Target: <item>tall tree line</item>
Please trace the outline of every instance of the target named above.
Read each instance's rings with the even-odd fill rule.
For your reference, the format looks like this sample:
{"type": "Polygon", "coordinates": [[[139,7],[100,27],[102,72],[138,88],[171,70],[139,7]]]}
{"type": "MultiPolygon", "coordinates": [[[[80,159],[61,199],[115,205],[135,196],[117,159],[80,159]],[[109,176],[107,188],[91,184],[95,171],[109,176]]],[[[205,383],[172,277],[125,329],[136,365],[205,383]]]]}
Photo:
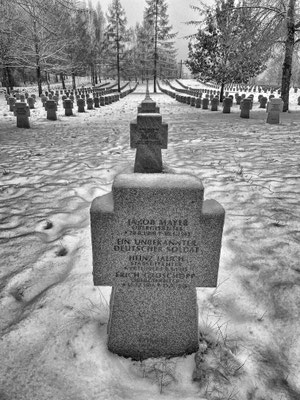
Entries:
{"type": "Polygon", "coordinates": [[[156,83],[157,76],[164,77],[176,76],[176,52],[172,40],[171,27],[168,23],[167,5],[165,0],[146,0],[143,22],[134,27],[128,27],[125,13],[120,0],[112,0],[105,17],[101,7],[101,0],[94,6],[89,2],[88,7],[78,7],[78,0],[18,0],[0,0],[0,70],[2,85],[9,89],[13,87],[15,82],[26,81],[37,82],[39,93],[42,94],[42,82],[49,82],[49,75],[59,77],[64,87],[64,76],[72,76],[74,88],[76,83],[76,76],[89,74],[93,84],[97,84],[102,77],[117,79],[120,90],[120,79],[143,79],[152,75],[156,83]]]}

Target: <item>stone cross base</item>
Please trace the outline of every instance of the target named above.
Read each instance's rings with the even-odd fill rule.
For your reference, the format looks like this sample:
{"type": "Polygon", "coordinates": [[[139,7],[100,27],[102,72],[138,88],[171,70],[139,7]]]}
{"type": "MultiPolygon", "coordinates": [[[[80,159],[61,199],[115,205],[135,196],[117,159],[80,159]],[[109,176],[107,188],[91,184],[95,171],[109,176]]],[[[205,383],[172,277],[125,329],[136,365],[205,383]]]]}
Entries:
{"type": "Polygon", "coordinates": [[[139,145],[137,149],[135,160],[134,171],[136,173],[160,173],[162,170],[162,158],[161,147],[156,144],[145,144],[143,145],[139,145]]]}
{"type": "Polygon", "coordinates": [[[17,127],[22,128],[30,128],[30,125],[28,116],[19,116],[18,114],[17,119],[17,127]]]}
{"type": "Polygon", "coordinates": [[[280,120],[280,116],[279,111],[269,111],[268,114],[267,119],[267,123],[272,124],[279,124],[280,120]]]}
{"type": "Polygon", "coordinates": [[[166,357],[179,356],[196,352],[199,346],[198,340],[198,314],[196,289],[169,288],[159,287],[150,288],[113,287],[110,306],[110,318],[108,326],[108,349],[114,353],[137,360],[141,360],[153,357],[166,357]]]}

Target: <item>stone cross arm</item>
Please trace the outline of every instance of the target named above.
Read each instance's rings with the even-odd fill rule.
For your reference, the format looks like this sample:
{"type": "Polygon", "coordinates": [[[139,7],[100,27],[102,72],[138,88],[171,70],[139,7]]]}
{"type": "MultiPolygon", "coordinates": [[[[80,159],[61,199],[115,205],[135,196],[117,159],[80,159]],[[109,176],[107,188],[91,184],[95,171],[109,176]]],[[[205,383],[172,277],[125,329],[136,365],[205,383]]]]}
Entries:
{"type": "Polygon", "coordinates": [[[138,114],[136,119],[130,123],[130,148],[136,148],[140,145],[147,145],[151,144],[158,145],[162,149],[167,149],[168,135],[168,124],[162,122],[162,118],[161,114],[155,113],[147,113],[143,114],[138,114]]]}

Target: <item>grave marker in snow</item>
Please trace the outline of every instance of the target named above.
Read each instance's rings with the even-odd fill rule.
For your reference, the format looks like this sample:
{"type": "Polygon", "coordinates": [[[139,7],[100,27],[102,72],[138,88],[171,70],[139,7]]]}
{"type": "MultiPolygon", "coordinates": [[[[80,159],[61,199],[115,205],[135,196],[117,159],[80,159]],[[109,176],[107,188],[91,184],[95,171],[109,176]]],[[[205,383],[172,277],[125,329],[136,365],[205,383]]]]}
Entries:
{"type": "Polygon", "coordinates": [[[267,123],[272,124],[279,124],[280,120],[280,112],[284,111],[283,110],[283,100],[280,98],[273,98],[268,102],[267,106],[267,110],[268,114],[267,119],[267,123]]]}
{"type": "Polygon", "coordinates": [[[94,107],[96,108],[100,108],[100,98],[97,96],[95,96],[94,99],[94,107]]]}
{"type": "Polygon", "coordinates": [[[69,116],[73,115],[73,110],[72,112],[73,106],[73,101],[70,99],[67,98],[63,100],[63,106],[65,110],[65,116],[69,116]]]}
{"type": "Polygon", "coordinates": [[[260,108],[264,108],[265,110],[266,106],[267,102],[268,102],[268,98],[264,96],[261,96],[259,99],[260,106],[258,107],[260,108]]]}
{"type": "Polygon", "coordinates": [[[243,99],[240,104],[241,114],[240,112],[240,117],[243,118],[250,118],[250,111],[252,108],[252,98],[243,98],[243,99]]]}
{"type": "Polygon", "coordinates": [[[197,108],[201,108],[201,97],[197,97],[195,103],[195,107],[197,108]]]}
{"type": "Polygon", "coordinates": [[[112,192],[94,200],[91,207],[91,223],[94,285],[108,285],[113,286],[110,303],[110,316],[108,326],[108,349],[119,355],[139,360],[151,357],[163,357],[178,356],[198,351],[198,316],[196,287],[215,287],[217,283],[218,268],[224,218],[224,210],[215,200],[203,201],[203,186],[199,179],[191,175],[161,174],[119,174],[114,180],[112,192]]]}
{"type": "Polygon", "coordinates": [[[30,109],[34,109],[35,108],[34,105],[35,101],[33,97],[29,96],[31,97],[27,96],[27,102],[30,109]]]}
{"type": "Polygon", "coordinates": [[[203,98],[202,103],[202,109],[208,109],[209,101],[209,99],[207,98],[203,98]]]}
{"type": "Polygon", "coordinates": [[[47,119],[50,120],[57,120],[57,113],[56,115],[57,108],[57,104],[54,100],[50,99],[45,102],[45,108],[47,112],[47,119]]]}
{"type": "MultiPolygon", "coordinates": [[[[147,100],[147,94],[145,100],[147,101],[146,105],[142,103],[140,108],[139,106],[139,111],[143,111],[137,114],[137,119],[130,123],[130,144],[131,148],[137,148],[134,168],[134,172],[143,173],[157,173],[162,172],[162,158],[161,149],[167,149],[168,131],[168,125],[162,122],[162,115],[156,112],[148,112],[150,102],[147,100]],[[144,112],[144,107],[146,107],[148,111],[144,112]]],[[[151,106],[152,110],[157,110],[156,103],[151,100],[151,106]]]]}
{"type": "Polygon", "coordinates": [[[16,98],[12,96],[8,98],[9,110],[9,111],[14,112],[14,107],[16,102],[16,98]]]}
{"type": "Polygon", "coordinates": [[[218,111],[219,100],[218,97],[213,97],[211,100],[211,111],[218,111]]]}
{"type": "MultiPolygon", "coordinates": [[[[225,99],[224,97],[223,104],[223,111],[221,112],[225,113],[229,113],[231,112],[232,100],[230,97],[226,97],[225,99]]],[[[237,97],[239,97],[238,95],[237,97]]]]}
{"type": "Polygon", "coordinates": [[[17,118],[17,127],[22,128],[30,128],[29,120],[30,112],[29,106],[25,103],[27,102],[16,102],[14,108],[14,114],[17,118]]]}
{"type": "Polygon", "coordinates": [[[133,174],[120,174],[115,178],[111,193],[94,199],[91,208],[91,224],[94,285],[112,286],[108,327],[108,346],[109,350],[122,356],[140,360],[152,357],[170,357],[193,353],[198,350],[198,316],[196,287],[216,287],[217,281],[224,217],[224,209],[214,200],[203,201],[203,186],[198,178],[190,175],[161,173],[162,169],[161,148],[167,148],[167,140],[168,126],[162,122],[162,117],[159,113],[139,112],[136,121],[130,123],[131,147],[137,148],[136,160],[133,174]]]}
{"type": "Polygon", "coordinates": [[[85,112],[85,102],[84,98],[78,98],[77,101],[78,112],[82,113],[85,112]]]}
{"type": "Polygon", "coordinates": [[[48,97],[44,94],[41,95],[41,100],[44,108],[45,108],[45,104],[48,99],[48,97]]]}
{"type": "Polygon", "coordinates": [[[93,98],[87,97],[87,109],[89,110],[93,110],[94,108],[94,102],[93,98]]]}

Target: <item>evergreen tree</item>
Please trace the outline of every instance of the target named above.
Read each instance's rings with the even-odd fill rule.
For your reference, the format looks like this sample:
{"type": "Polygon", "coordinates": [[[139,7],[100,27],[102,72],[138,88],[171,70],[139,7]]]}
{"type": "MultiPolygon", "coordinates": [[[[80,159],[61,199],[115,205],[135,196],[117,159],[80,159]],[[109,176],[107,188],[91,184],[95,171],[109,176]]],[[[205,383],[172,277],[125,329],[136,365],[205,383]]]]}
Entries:
{"type": "Polygon", "coordinates": [[[110,69],[112,71],[116,70],[118,86],[118,91],[120,91],[120,85],[121,71],[122,67],[121,64],[124,60],[126,51],[126,42],[128,42],[128,33],[126,28],[127,20],[125,12],[119,0],[113,0],[108,9],[107,18],[108,25],[106,31],[107,55],[111,57],[111,62],[109,59],[110,69]]]}
{"type": "Polygon", "coordinates": [[[169,18],[167,12],[168,6],[165,0],[146,0],[147,4],[144,13],[144,27],[145,31],[150,33],[148,44],[149,49],[153,55],[153,69],[154,91],[156,93],[156,84],[158,72],[162,75],[169,76],[176,68],[176,62],[175,58],[176,52],[174,48],[174,41],[172,40],[176,35],[175,33],[171,33],[172,27],[169,23],[169,18]]]}
{"type": "Polygon", "coordinates": [[[249,17],[251,10],[235,8],[234,0],[222,0],[218,2],[216,9],[209,9],[204,20],[205,25],[199,29],[194,39],[190,40],[188,58],[186,64],[193,74],[198,74],[202,79],[214,81],[221,85],[220,101],[223,101],[223,93],[225,84],[234,83],[248,83],[250,79],[263,71],[266,67],[266,62],[270,54],[270,47],[266,40],[264,41],[262,36],[249,17]]]}
{"type": "MultiPolygon", "coordinates": [[[[300,30],[299,0],[244,0],[233,6],[235,9],[250,10],[251,14],[250,18],[251,24],[260,34],[264,41],[264,49],[268,45],[276,52],[279,50],[283,55],[281,82],[281,97],[284,103],[283,111],[287,111],[289,106],[289,93],[292,76],[293,63],[293,59],[297,46],[300,42],[299,34],[300,30]]],[[[258,48],[257,51],[263,56],[265,53],[258,48]]],[[[192,7],[199,11],[200,7],[192,7]]]]}
{"type": "Polygon", "coordinates": [[[137,24],[135,29],[136,41],[136,46],[135,44],[136,52],[136,60],[137,74],[142,80],[142,82],[150,76],[153,70],[152,66],[153,62],[153,43],[152,30],[149,24],[147,24],[144,19],[143,24],[137,24]]]}

